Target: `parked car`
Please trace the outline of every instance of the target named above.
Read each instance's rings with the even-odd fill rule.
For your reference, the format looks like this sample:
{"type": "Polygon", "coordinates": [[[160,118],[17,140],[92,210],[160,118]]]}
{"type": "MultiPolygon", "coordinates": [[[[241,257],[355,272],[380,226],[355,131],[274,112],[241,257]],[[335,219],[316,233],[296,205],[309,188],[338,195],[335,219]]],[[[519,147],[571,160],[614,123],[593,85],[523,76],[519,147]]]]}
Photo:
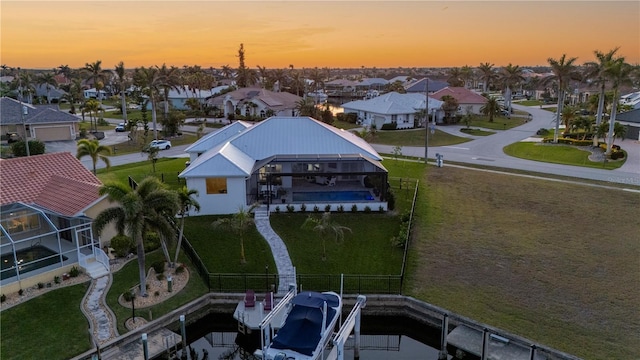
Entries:
{"type": "Polygon", "coordinates": [[[125,132],[126,130],[124,123],[122,123],[120,124],[115,127],[115,131],[118,132],[125,132]]]}
{"type": "Polygon", "coordinates": [[[152,148],[156,148],[160,150],[167,150],[171,148],[171,142],[168,140],[155,140],[151,141],[146,148],[148,149],[152,148]]]}

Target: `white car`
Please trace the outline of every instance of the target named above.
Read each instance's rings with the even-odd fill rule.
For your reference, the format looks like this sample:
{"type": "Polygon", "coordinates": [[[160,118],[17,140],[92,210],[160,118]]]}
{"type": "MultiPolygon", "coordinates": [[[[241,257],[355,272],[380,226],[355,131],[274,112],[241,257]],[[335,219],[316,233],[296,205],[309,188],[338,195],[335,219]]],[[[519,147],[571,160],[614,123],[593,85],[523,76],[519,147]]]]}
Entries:
{"type": "Polygon", "coordinates": [[[160,150],[167,150],[171,148],[171,142],[168,140],[153,140],[148,146],[148,148],[156,148],[160,150]]]}

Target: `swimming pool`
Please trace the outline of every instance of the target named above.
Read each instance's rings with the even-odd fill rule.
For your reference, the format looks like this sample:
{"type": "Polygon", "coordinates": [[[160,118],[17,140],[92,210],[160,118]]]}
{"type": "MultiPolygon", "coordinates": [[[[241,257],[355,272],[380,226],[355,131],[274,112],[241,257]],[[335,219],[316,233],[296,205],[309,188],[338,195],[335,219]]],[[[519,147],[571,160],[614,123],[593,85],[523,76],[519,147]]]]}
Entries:
{"type": "Polygon", "coordinates": [[[293,202],[300,202],[304,201],[309,202],[335,202],[358,201],[371,201],[375,199],[369,191],[325,191],[321,192],[293,192],[293,202]]]}
{"type": "MultiPolygon", "coordinates": [[[[57,253],[43,246],[39,245],[20,250],[16,252],[16,257],[18,260],[18,266],[21,274],[58,263],[60,260],[59,256],[53,256],[58,254],[57,253]]],[[[16,275],[16,270],[13,253],[3,255],[0,259],[1,274],[0,279],[4,280],[5,279],[16,275]]],[[[67,260],[67,256],[63,256],[63,260],[67,260]]]]}

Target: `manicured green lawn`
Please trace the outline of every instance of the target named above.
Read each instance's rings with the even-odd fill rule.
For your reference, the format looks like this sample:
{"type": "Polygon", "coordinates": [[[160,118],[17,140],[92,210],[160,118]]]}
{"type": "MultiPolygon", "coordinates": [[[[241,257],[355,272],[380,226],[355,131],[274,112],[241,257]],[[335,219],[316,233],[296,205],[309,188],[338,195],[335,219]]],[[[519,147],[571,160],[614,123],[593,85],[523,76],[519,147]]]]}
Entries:
{"type": "MultiPolygon", "coordinates": [[[[396,130],[377,131],[375,138],[369,141],[372,143],[389,145],[410,146],[425,146],[425,129],[424,129],[396,130]]],[[[470,141],[470,139],[455,136],[436,129],[434,134],[429,134],[429,146],[442,146],[458,144],[470,141]]]]}
{"type": "MultiPolygon", "coordinates": [[[[150,130],[146,140],[140,135],[140,140],[136,143],[128,141],[110,146],[117,150],[111,155],[120,155],[132,153],[142,153],[142,149],[146,146],[153,140],[153,132],[154,131],[150,130]]],[[[173,147],[181,145],[185,145],[194,143],[197,139],[196,135],[185,134],[176,137],[168,138],[170,140],[173,147]]],[[[158,133],[159,138],[161,138],[161,132],[158,133]]]]}
{"type": "Polygon", "coordinates": [[[344,121],[342,121],[334,120],[333,125],[332,123],[333,126],[338,128],[347,130],[357,128],[363,127],[362,126],[357,124],[344,121]]]}
{"type": "MultiPolygon", "coordinates": [[[[136,308],[136,317],[140,316],[150,321],[159,317],[207,293],[208,289],[197,272],[181,251],[179,262],[186,264],[190,272],[189,283],[178,293],[167,300],[157,305],[141,309],[136,308]]],[[[131,317],[132,309],[119,305],[118,297],[126,291],[127,293],[133,287],[139,283],[138,263],[135,259],[125,265],[121,270],[113,274],[113,282],[107,294],[106,299],[107,304],[113,311],[117,318],[118,333],[122,334],[129,332],[124,325],[126,320],[131,317]]],[[[145,264],[148,271],[153,263],[164,259],[163,253],[159,250],[146,254],[145,264]]],[[[170,254],[174,254],[173,249],[170,254]]],[[[152,293],[148,296],[154,296],[152,293]]]]}
{"type": "Polygon", "coordinates": [[[460,131],[470,135],[477,136],[488,136],[494,134],[495,134],[495,132],[485,131],[480,129],[468,128],[464,128],[460,130],[460,131]]]}
{"type": "Polygon", "coordinates": [[[146,154],[140,156],[144,161],[113,167],[109,169],[99,169],[97,172],[99,177],[102,182],[115,181],[127,184],[129,175],[139,183],[145,176],[156,176],[162,179],[164,174],[164,182],[173,189],[184,186],[184,181],[178,178],[178,175],[185,167],[186,158],[161,158],[156,161],[156,171],[154,174],[151,162],[146,159],[146,154]]]}
{"type": "Polygon", "coordinates": [[[509,118],[501,116],[494,117],[494,121],[490,122],[488,117],[482,116],[473,116],[471,121],[470,126],[482,128],[486,129],[499,130],[507,130],[519,126],[523,124],[524,119],[519,117],[513,117],[509,118]]]}
{"type": "Polygon", "coordinates": [[[523,100],[521,101],[514,101],[513,103],[518,105],[529,106],[538,106],[544,103],[538,100],[523,100]]]}
{"type": "Polygon", "coordinates": [[[545,144],[533,142],[519,142],[506,146],[503,150],[508,155],[520,158],[544,162],[554,163],[587,167],[610,169],[616,169],[622,166],[626,160],[626,157],[620,160],[603,162],[593,162],[588,159],[590,152],[585,150],[580,149],[574,146],[564,145],[545,144]]]}
{"type": "Polygon", "coordinates": [[[90,341],[89,324],[80,309],[82,299],[88,288],[88,282],[51,291],[12,308],[2,311],[0,325],[1,334],[0,349],[0,356],[3,360],[42,359],[65,359],[88,350],[93,346],[90,341]]]}

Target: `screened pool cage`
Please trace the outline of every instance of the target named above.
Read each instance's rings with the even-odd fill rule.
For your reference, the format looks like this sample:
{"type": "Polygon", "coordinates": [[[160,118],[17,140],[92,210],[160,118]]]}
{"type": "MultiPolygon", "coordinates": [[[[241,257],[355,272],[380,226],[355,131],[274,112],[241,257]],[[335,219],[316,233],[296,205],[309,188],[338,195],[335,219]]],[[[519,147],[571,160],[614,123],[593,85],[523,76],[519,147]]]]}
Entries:
{"type": "Polygon", "coordinates": [[[34,206],[21,203],[15,203],[0,206],[0,232],[1,275],[0,285],[5,285],[73,264],[82,264],[86,259],[91,258],[100,247],[99,240],[93,238],[91,219],[83,216],[77,217],[68,217],[34,206]]]}

